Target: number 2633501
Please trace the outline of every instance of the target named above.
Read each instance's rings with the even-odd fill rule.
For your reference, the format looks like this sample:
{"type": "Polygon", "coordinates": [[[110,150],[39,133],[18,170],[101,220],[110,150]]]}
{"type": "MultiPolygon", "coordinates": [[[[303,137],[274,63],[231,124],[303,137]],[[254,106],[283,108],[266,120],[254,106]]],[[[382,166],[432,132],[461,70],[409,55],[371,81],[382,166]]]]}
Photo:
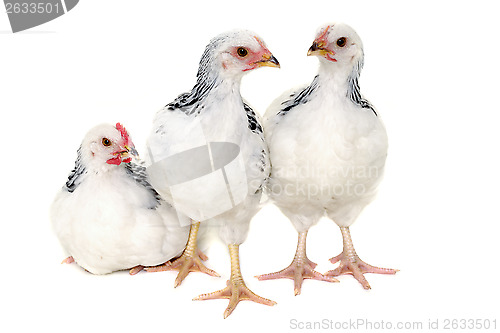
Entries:
{"type": "Polygon", "coordinates": [[[54,4],[52,3],[5,3],[6,10],[7,14],[44,14],[59,13],[62,9],[59,2],[54,4]]]}

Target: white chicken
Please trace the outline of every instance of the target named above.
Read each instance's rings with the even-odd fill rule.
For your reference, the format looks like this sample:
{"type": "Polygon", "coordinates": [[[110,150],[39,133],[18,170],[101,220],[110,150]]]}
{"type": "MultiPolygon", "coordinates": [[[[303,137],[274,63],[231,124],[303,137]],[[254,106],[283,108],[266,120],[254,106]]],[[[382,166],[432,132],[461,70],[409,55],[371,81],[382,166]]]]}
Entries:
{"type": "Polygon", "coordinates": [[[286,93],[273,102],[264,115],[264,127],[273,167],[268,187],[270,196],[283,213],[289,218],[300,235],[295,256],[290,266],[279,272],[258,276],[260,280],[287,278],[294,279],[295,295],[300,294],[303,280],[307,278],[333,282],[335,277],[342,274],[352,274],[367,289],[371,288],[363,273],[395,274],[397,270],[373,267],[363,262],[354,251],[349,229],[365,206],[372,201],[383,174],[388,146],[386,130],[373,106],[361,96],[358,82],[364,59],[363,46],[360,38],[352,28],[344,24],[338,23],[321,28],[307,54],[319,56],[320,64],[318,73],[311,84],[301,89],[286,93]],[[344,248],[341,254],[331,259],[332,263],[341,262],[338,268],[323,275],[314,270],[316,265],[306,257],[306,239],[308,230],[325,215],[334,221],[340,228],[343,238],[344,248]]]}
{"type": "Polygon", "coordinates": [[[107,124],[96,126],[87,133],[79,149],[75,167],[69,176],[65,185],[58,193],[52,205],[50,214],[53,229],[63,248],[69,256],[63,263],[75,262],[86,270],[94,274],[105,274],[120,270],[131,269],[129,274],[135,274],[145,266],[154,266],[162,264],[181,253],[186,245],[189,229],[184,221],[179,221],[175,210],[165,202],[149,183],[144,167],[133,162],[131,156],[138,156],[128,132],[119,123],[114,126],[107,124]]]}
{"type": "Polygon", "coordinates": [[[256,295],[246,287],[240,271],[239,258],[239,245],[243,243],[247,235],[250,221],[258,211],[263,185],[270,172],[268,151],[257,115],[241,97],[240,82],[245,73],[262,66],[279,67],[279,63],[259,37],[250,31],[238,30],[222,34],[212,39],[206,48],[200,61],[196,84],[190,92],[182,94],[158,112],[153,123],[153,128],[148,141],[149,165],[147,169],[154,187],[182,214],[189,216],[193,221],[188,244],[182,256],[170,264],[164,266],[165,270],[178,269],[177,286],[190,271],[202,271],[212,275],[217,274],[206,268],[199,258],[205,259],[197,249],[197,234],[200,222],[218,227],[221,239],[228,245],[231,260],[231,275],[226,288],[217,292],[198,296],[196,300],[223,298],[231,299],[223,317],[229,316],[240,300],[249,300],[268,305],[276,303],[256,295]]]}

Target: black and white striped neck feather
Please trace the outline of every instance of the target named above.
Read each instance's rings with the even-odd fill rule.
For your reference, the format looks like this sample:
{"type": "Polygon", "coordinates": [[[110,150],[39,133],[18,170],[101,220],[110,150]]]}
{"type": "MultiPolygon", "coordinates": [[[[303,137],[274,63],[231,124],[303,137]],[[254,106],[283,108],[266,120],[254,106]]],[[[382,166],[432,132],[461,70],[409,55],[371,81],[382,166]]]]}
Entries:
{"type": "MultiPolygon", "coordinates": [[[[196,83],[191,91],[181,94],[172,102],[165,106],[166,109],[172,111],[179,111],[183,112],[187,115],[196,117],[204,110],[205,100],[212,92],[224,83],[224,79],[218,74],[218,70],[215,65],[214,50],[218,49],[220,45],[225,39],[222,35],[213,39],[207,46],[200,60],[196,83]]],[[[262,127],[259,123],[255,113],[249,105],[242,100],[243,107],[248,120],[248,128],[253,132],[259,134],[263,133],[262,127]]]]}
{"type": "Polygon", "coordinates": [[[77,158],[75,162],[75,166],[68,177],[68,179],[66,183],[65,184],[64,189],[71,193],[75,190],[82,181],[84,177],[87,173],[87,169],[85,167],[82,162],[82,148],[81,145],[77,151],[77,158]]]}
{"type": "Polygon", "coordinates": [[[200,60],[196,83],[191,91],[181,94],[172,102],[166,105],[167,109],[172,111],[179,110],[183,112],[187,115],[192,115],[197,116],[203,109],[204,101],[211,91],[219,85],[221,80],[214,65],[214,52],[220,45],[224,41],[224,37],[216,37],[207,45],[203,54],[200,60]]]}
{"type": "Polygon", "coordinates": [[[348,84],[347,95],[352,102],[357,105],[364,109],[370,110],[377,116],[378,116],[372,104],[366,99],[361,95],[359,83],[359,77],[364,63],[364,59],[362,55],[360,60],[355,64],[351,73],[348,77],[348,84]]]}
{"type": "MultiPolygon", "coordinates": [[[[155,204],[147,208],[154,209],[159,205],[162,199],[158,193],[149,182],[145,167],[141,165],[132,162],[130,163],[125,163],[124,167],[127,175],[133,179],[137,184],[145,188],[154,199],[155,204]]],[[[82,160],[82,147],[80,146],[77,152],[77,158],[75,162],[75,166],[69,175],[68,179],[63,188],[65,190],[70,193],[73,193],[86,178],[89,174],[89,170],[85,166],[82,160]]],[[[122,166],[116,166],[116,168],[120,168],[122,166]]]]}
{"type": "MultiPolygon", "coordinates": [[[[371,103],[361,95],[359,83],[359,78],[363,65],[363,57],[361,56],[360,60],[356,63],[347,78],[347,88],[346,95],[352,103],[364,109],[371,110],[377,117],[377,113],[371,103]]],[[[284,115],[297,106],[308,102],[314,95],[314,94],[320,86],[320,73],[314,77],[314,78],[310,85],[299,92],[291,94],[289,98],[286,101],[282,102],[282,107],[278,113],[278,115],[284,115]]]]}

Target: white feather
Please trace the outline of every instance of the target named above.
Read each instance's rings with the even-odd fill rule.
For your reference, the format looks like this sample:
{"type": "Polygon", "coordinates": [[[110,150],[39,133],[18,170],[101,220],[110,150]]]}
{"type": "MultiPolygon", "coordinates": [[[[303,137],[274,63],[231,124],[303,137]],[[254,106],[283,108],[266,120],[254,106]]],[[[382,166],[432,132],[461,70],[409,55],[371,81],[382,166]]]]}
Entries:
{"type": "MultiPolygon", "coordinates": [[[[175,106],[175,101],[159,111],[154,119],[153,128],[148,140],[148,169],[152,183],[158,191],[182,213],[194,219],[194,215],[201,216],[206,213],[207,219],[200,219],[203,226],[211,225],[220,228],[220,236],[226,244],[241,244],[246,238],[249,222],[258,210],[263,184],[269,173],[269,163],[267,155],[267,147],[262,136],[250,130],[244,103],[240,94],[240,82],[244,73],[238,60],[231,57],[228,50],[232,47],[244,46],[251,50],[259,50],[261,46],[253,33],[246,31],[235,31],[218,36],[211,41],[203,55],[198,74],[198,81],[190,96],[196,96],[197,102],[184,107],[175,106]],[[164,159],[213,142],[227,142],[236,144],[239,148],[239,165],[236,169],[243,172],[241,177],[226,170],[233,195],[237,192],[245,192],[241,201],[233,206],[228,206],[228,192],[225,187],[220,191],[221,178],[214,174],[221,171],[215,170],[212,178],[208,176],[189,181],[189,185],[179,188],[175,188],[176,194],[174,199],[172,188],[161,164],[164,159]],[[205,212],[212,206],[211,214],[205,212]]],[[[196,159],[182,166],[185,170],[196,168],[200,161],[196,159]]]]}
{"type": "MultiPolygon", "coordinates": [[[[273,102],[266,112],[264,119],[264,127],[273,169],[268,187],[269,195],[285,215],[289,217],[298,232],[302,232],[307,230],[326,214],[340,226],[350,226],[368,203],[373,199],[382,176],[388,147],[386,131],[379,117],[371,109],[362,108],[351,100],[348,93],[349,78],[357,61],[362,61],[362,43],[353,30],[344,25],[338,25],[337,37],[349,35],[354,45],[348,50],[349,54],[338,52],[339,61],[334,63],[320,58],[319,76],[314,80],[317,86],[304,103],[299,103],[286,113],[280,112],[290,97],[290,93],[286,93],[273,102]],[[341,62],[342,57],[349,60],[341,62]]],[[[295,96],[304,89],[295,91],[295,96]]]]}
{"type": "MultiPolygon", "coordinates": [[[[157,201],[149,189],[140,184],[127,172],[123,163],[121,165],[97,164],[92,153],[85,153],[87,146],[93,143],[99,144],[98,140],[89,141],[96,135],[111,137],[107,128],[108,134],[99,134],[100,127],[90,132],[83,141],[81,163],[86,169],[78,186],[71,193],[66,187],[60,190],[51,207],[51,220],[54,231],[68,255],[73,257],[78,264],[90,272],[96,274],[104,274],[137,266],[153,266],[161,264],[180,254],[186,244],[189,230],[185,221],[180,221],[174,209],[167,203],[162,200],[157,201]]],[[[114,137],[118,141],[119,134],[114,137]]]]}

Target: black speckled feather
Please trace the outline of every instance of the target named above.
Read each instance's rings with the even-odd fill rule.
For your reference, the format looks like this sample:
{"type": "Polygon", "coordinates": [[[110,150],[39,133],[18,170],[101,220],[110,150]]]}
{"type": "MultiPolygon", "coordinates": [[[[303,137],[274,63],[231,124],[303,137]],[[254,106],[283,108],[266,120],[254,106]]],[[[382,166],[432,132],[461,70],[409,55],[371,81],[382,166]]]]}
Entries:
{"type": "Polygon", "coordinates": [[[81,162],[81,147],[80,147],[77,152],[78,155],[76,160],[74,169],[72,170],[64,187],[68,192],[72,193],[78,186],[82,181],[83,177],[87,172],[86,168],[84,166],[81,162]]]}
{"type": "MultiPolygon", "coordinates": [[[[248,122],[248,127],[252,132],[256,134],[260,137],[262,141],[264,141],[264,137],[263,130],[262,126],[260,124],[256,114],[253,110],[248,104],[244,102],[243,105],[247,116],[248,122]]],[[[264,172],[266,168],[266,166],[267,154],[265,150],[262,150],[260,154],[260,163],[259,167],[262,172],[264,172]]]]}
{"type": "MultiPolygon", "coordinates": [[[[377,116],[377,113],[371,103],[361,95],[359,84],[359,78],[361,70],[363,66],[363,60],[360,60],[354,67],[352,72],[348,78],[348,86],[347,97],[355,104],[362,108],[370,110],[377,116]]],[[[298,93],[292,93],[287,101],[282,102],[282,107],[278,114],[279,115],[284,115],[298,105],[307,103],[311,98],[318,87],[318,81],[319,75],[316,75],[311,84],[298,93]]]]}
{"type": "Polygon", "coordinates": [[[247,116],[248,122],[248,128],[253,132],[257,134],[261,135],[263,134],[263,130],[261,125],[260,125],[256,115],[252,108],[246,103],[244,101],[243,105],[247,116]]]}
{"type": "Polygon", "coordinates": [[[202,111],[204,107],[202,102],[208,94],[217,84],[217,77],[212,75],[211,66],[212,59],[211,58],[214,49],[216,49],[225,38],[220,37],[212,39],[210,43],[207,46],[201,58],[197,75],[197,82],[191,91],[181,94],[172,102],[166,105],[166,108],[171,111],[181,111],[188,115],[197,115],[202,111]]]}
{"type": "Polygon", "coordinates": [[[147,189],[154,198],[156,202],[156,205],[149,208],[155,208],[159,205],[161,201],[161,197],[158,193],[149,182],[147,173],[145,167],[141,165],[134,163],[125,163],[125,169],[128,175],[133,178],[136,182],[142,186],[147,189]]]}
{"type": "Polygon", "coordinates": [[[348,78],[348,90],[347,94],[351,101],[362,108],[370,110],[377,116],[378,116],[373,106],[367,99],[363,98],[361,94],[358,80],[363,66],[363,56],[359,62],[355,65],[351,73],[348,78]]]}
{"type": "MultiPolygon", "coordinates": [[[[156,208],[162,199],[161,197],[148,181],[148,177],[144,166],[133,163],[125,163],[125,169],[127,174],[136,182],[147,189],[154,198],[156,203],[155,206],[149,208],[156,208]]],[[[74,169],[72,170],[64,187],[65,190],[71,193],[73,193],[80,184],[81,184],[88,172],[84,165],[81,162],[81,146],[77,152],[78,155],[76,160],[74,169]]]]}
{"type": "Polygon", "coordinates": [[[318,75],[316,75],[311,84],[298,93],[294,93],[290,95],[289,99],[281,103],[283,107],[278,113],[278,115],[284,115],[292,109],[298,105],[307,103],[311,99],[311,95],[314,93],[318,86],[318,75]]]}

